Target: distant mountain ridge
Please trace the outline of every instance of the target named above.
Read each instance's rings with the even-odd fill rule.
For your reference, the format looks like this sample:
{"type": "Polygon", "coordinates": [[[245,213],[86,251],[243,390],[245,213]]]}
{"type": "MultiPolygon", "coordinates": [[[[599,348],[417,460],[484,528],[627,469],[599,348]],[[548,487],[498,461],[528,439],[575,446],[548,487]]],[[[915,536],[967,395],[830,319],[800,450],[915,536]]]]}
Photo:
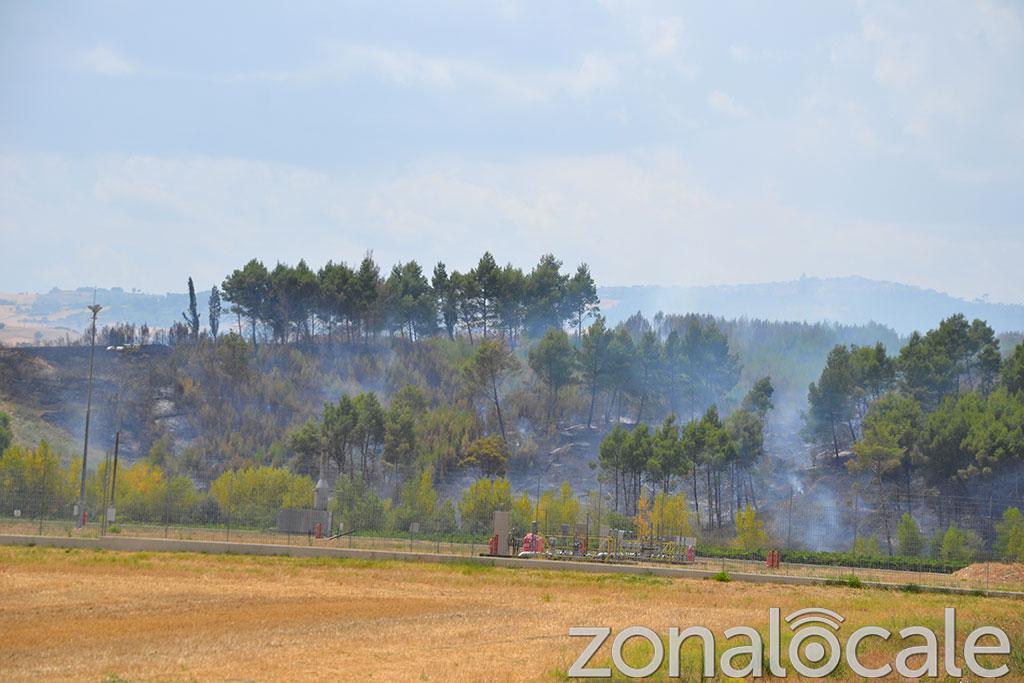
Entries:
{"type": "Polygon", "coordinates": [[[804,277],[793,281],[737,285],[703,286],[642,286],[598,287],[602,312],[614,324],[639,311],[650,317],[659,311],[666,313],[705,313],[728,318],[744,317],[783,321],[826,321],[847,324],[881,323],[905,335],[915,330],[924,331],[934,327],[940,320],[956,313],[963,313],[967,318],[983,318],[998,332],[1024,330],[1024,305],[968,301],[934,290],[894,282],[878,281],[860,277],[823,278],[804,277]]]}
{"type": "MultiPolygon", "coordinates": [[[[691,312],[711,314],[726,318],[753,318],[783,321],[831,322],[854,325],[877,322],[904,335],[933,328],[942,319],[956,313],[986,320],[997,332],[1024,331],[1024,304],[1003,304],[965,300],[937,291],[904,284],[857,277],[828,278],[804,277],[792,281],[737,285],[695,286],[644,286],[598,287],[602,313],[614,324],[639,311],[650,317],[658,312],[682,314],[691,312]]],[[[93,302],[94,290],[90,286],[71,290],[52,289],[42,294],[0,294],[0,320],[9,327],[44,331],[48,337],[56,331],[83,331],[88,325],[89,315],[85,307],[93,302]]],[[[95,290],[96,302],[105,306],[100,318],[105,323],[127,322],[164,328],[179,320],[189,301],[186,293],[153,294],[116,288],[95,290]]],[[[209,290],[197,292],[200,310],[204,318],[209,290]]],[[[235,322],[225,307],[225,326],[235,322]]]]}

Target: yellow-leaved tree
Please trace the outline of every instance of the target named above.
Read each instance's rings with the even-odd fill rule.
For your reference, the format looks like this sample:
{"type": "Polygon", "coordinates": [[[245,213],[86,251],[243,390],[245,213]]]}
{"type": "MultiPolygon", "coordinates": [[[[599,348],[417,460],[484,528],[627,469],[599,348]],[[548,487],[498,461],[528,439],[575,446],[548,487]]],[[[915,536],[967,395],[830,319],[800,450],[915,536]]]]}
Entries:
{"type": "Polygon", "coordinates": [[[550,490],[542,494],[539,505],[539,520],[542,530],[549,534],[556,534],[561,532],[561,526],[565,524],[570,525],[570,534],[578,519],[580,510],[579,503],[574,496],[570,484],[566,481],[561,486],[556,497],[550,490]]]}
{"type": "Polygon", "coordinates": [[[268,526],[275,523],[278,510],[282,508],[302,508],[311,507],[313,502],[313,482],[309,477],[293,474],[285,468],[263,467],[251,467],[223,472],[211,485],[210,492],[219,505],[221,519],[236,524],[250,524],[256,526],[268,526]]]}
{"type": "Polygon", "coordinates": [[[650,512],[650,524],[655,534],[662,538],[670,538],[680,536],[692,536],[692,530],[688,505],[685,493],[681,492],[674,495],[658,492],[655,496],[650,512]]]}
{"type": "Polygon", "coordinates": [[[770,542],[762,521],[757,518],[756,510],[749,505],[736,513],[736,537],[733,544],[738,548],[752,551],[765,549],[770,542]]]}
{"type": "Polygon", "coordinates": [[[646,491],[643,491],[637,505],[637,513],[634,518],[634,527],[636,534],[639,538],[644,538],[652,536],[652,527],[649,520],[649,514],[650,502],[646,491]]]}
{"type": "Polygon", "coordinates": [[[508,510],[513,507],[510,485],[507,479],[498,479],[480,478],[464,491],[458,505],[464,527],[474,533],[483,533],[491,529],[494,510],[508,510]]]}
{"type": "Polygon", "coordinates": [[[77,494],[77,480],[62,471],[59,457],[50,447],[46,441],[42,441],[35,449],[16,445],[10,446],[0,455],[0,497],[11,510],[20,509],[25,516],[55,514],[77,494]]]}
{"type": "Polygon", "coordinates": [[[512,505],[511,516],[511,525],[516,528],[521,535],[530,530],[533,519],[536,512],[534,506],[527,493],[523,492],[519,497],[515,499],[512,505]]]}

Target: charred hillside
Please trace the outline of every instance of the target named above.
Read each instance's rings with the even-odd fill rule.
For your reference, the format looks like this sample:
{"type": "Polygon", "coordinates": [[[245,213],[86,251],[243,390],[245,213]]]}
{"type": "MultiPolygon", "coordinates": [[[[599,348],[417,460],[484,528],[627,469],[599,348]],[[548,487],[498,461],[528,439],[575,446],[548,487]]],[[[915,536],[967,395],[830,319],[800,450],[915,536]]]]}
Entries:
{"type": "MultiPolygon", "coordinates": [[[[93,407],[90,444],[94,449],[105,450],[113,448],[115,431],[121,429],[123,450],[128,457],[146,453],[177,413],[176,398],[178,393],[169,362],[171,349],[161,346],[150,346],[124,351],[111,350],[98,346],[95,353],[93,407]]],[[[18,407],[26,414],[68,435],[69,439],[81,444],[84,428],[90,348],[84,346],[71,347],[0,348],[0,400],[18,407]]],[[[76,452],[64,453],[65,458],[75,456],[76,452]]]]}

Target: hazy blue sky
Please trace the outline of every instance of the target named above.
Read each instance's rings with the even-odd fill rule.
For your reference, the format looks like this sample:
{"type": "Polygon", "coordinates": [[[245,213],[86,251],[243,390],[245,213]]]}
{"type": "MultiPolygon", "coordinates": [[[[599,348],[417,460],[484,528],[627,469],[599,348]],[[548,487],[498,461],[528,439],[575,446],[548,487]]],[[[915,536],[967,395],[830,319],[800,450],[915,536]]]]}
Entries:
{"type": "Polygon", "coordinates": [[[1019,2],[624,3],[259,3],[7,2],[0,14],[0,290],[30,291],[92,284],[181,291],[189,273],[205,289],[247,258],[357,261],[368,248],[386,265],[403,258],[466,268],[485,249],[525,267],[550,250],[572,265],[587,260],[601,284],[713,284],[856,274],[931,287],[962,296],[1024,302],[1024,10],[1019,2]]]}

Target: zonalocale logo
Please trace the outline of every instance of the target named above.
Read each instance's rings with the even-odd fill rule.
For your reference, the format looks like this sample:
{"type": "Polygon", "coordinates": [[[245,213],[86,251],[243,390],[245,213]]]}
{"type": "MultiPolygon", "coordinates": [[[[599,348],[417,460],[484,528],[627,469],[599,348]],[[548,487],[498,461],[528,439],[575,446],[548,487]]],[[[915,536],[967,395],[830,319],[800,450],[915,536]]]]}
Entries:
{"type": "MultiPolygon", "coordinates": [[[[803,677],[816,678],[830,675],[844,659],[850,670],[859,677],[880,678],[895,672],[908,679],[939,676],[940,659],[939,636],[925,626],[910,626],[900,629],[897,634],[905,646],[896,653],[895,660],[871,667],[862,663],[870,649],[872,639],[889,640],[895,634],[880,626],[865,626],[853,631],[841,644],[838,633],[845,619],[839,613],[823,608],[809,608],[796,611],[786,616],[783,622],[793,632],[787,648],[788,666],[783,663],[781,653],[783,620],[777,607],[768,612],[768,674],[775,677],[786,677],[790,670],[803,677]]],[[[618,632],[611,643],[612,663],[621,675],[636,678],[648,677],[661,669],[667,652],[669,677],[680,677],[680,649],[688,639],[695,639],[701,646],[703,677],[716,676],[716,636],[707,627],[693,626],[684,629],[670,628],[665,639],[649,627],[631,626],[618,632]],[[626,662],[623,655],[624,645],[632,638],[646,639],[650,646],[650,660],[639,666],[626,662]]],[[[977,660],[979,655],[1010,655],[1010,642],[1006,633],[996,626],[983,626],[970,631],[960,648],[956,638],[956,608],[946,608],[944,612],[942,664],[944,675],[962,678],[965,667],[969,673],[981,678],[998,678],[1009,673],[1009,665],[987,659],[984,665],[977,660]]],[[[764,644],[760,631],[748,626],[735,626],[722,632],[727,641],[741,640],[745,642],[722,652],[718,662],[722,675],[737,678],[764,676],[764,644]]],[[[574,627],[569,629],[569,636],[592,638],[568,671],[570,677],[608,678],[612,675],[611,667],[589,667],[590,660],[611,635],[612,629],[605,627],[574,627]]]]}

